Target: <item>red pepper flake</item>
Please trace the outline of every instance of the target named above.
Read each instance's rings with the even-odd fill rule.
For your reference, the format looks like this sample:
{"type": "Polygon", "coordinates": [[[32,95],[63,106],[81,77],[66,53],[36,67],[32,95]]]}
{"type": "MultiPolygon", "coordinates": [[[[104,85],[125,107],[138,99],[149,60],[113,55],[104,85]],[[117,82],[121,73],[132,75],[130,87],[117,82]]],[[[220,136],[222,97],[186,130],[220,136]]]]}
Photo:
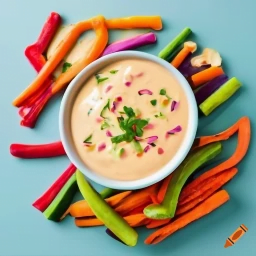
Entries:
{"type": "Polygon", "coordinates": [[[158,154],[160,155],[164,153],[164,150],[162,148],[158,148],[158,154]]]}
{"type": "Polygon", "coordinates": [[[119,95],[116,99],[117,102],[122,102],[122,97],[120,96],[119,95]]]}

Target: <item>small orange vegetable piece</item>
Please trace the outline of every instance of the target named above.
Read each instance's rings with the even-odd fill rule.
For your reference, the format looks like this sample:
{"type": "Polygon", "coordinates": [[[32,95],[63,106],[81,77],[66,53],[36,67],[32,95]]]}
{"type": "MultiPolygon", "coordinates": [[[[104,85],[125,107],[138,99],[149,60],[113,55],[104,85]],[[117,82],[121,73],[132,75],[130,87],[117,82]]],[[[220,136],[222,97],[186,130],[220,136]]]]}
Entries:
{"type": "Polygon", "coordinates": [[[150,222],[145,226],[149,229],[156,228],[161,226],[166,225],[171,221],[171,219],[155,220],[151,219],[150,222]]]}
{"type": "Polygon", "coordinates": [[[155,232],[150,235],[145,241],[145,244],[156,244],[160,242],[180,229],[186,226],[192,222],[208,214],[219,207],[223,204],[228,201],[230,197],[229,197],[228,193],[224,190],[221,190],[213,195],[205,201],[187,213],[186,213],[177,219],[173,222],[161,228],[155,232]]]}
{"type": "MultiPolygon", "coordinates": [[[[88,204],[85,200],[81,200],[75,203],[70,206],[68,212],[65,213],[68,214],[68,213],[72,216],[77,218],[78,217],[86,217],[93,216],[95,215],[88,204]]],[[[126,191],[119,194],[118,194],[104,200],[112,207],[114,207],[117,205],[126,197],[131,194],[131,191],[126,191]]]]}
{"type": "Polygon", "coordinates": [[[161,30],[162,28],[162,21],[160,16],[130,16],[132,17],[117,18],[106,20],[106,24],[108,29],[125,29],[144,28],[150,28],[156,30],[161,30]]]}
{"type": "Polygon", "coordinates": [[[165,178],[162,183],[158,192],[157,198],[159,203],[163,203],[161,202],[163,201],[167,190],[170,182],[172,178],[173,174],[171,174],[165,178]]]}
{"type": "Polygon", "coordinates": [[[224,72],[222,68],[223,67],[211,67],[209,68],[204,70],[198,73],[194,74],[191,78],[192,83],[194,88],[198,87],[205,83],[210,81],[215,78],[225,73],[224,72]]]}
{"type": "Polygon", "coordinates": [[[178,68],[185,59],[189,54],[194,52],[195,50],[196,52],[197,47],[196,43],[192,42],[188,41],[190,42],[186,42],[185,41],[184,46],[171,62],[172,65],[176,68],[178,68]]]}
{"type": "MultiPolygon", "coordinates": [[[[100,226],[105,225],[99,219],[95,218],[76,218],[75,221],[76,226],[79,227],[85,227],[96,226],[100,226]]],[[[148,219],[147,218],[144,214],[135,214],[137,215],[132,215],[124,217],[124,218],[128,223],[131,227],[137,227],[141,225],[144,225],[144,221],[148,219]]]]}

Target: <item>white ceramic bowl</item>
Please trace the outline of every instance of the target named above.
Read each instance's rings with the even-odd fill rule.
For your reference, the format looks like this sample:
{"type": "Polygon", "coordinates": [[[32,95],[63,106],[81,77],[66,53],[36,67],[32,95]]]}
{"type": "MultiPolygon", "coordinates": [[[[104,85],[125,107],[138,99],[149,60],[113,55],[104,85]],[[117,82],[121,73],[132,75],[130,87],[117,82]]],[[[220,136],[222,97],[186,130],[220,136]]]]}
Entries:
{"type": "Polygon", "coordinates": [[[131,190],[146,187],[155,183],[163,179],[176,169],[184,159],[188,153],[191,147],[195,137],[198,123],[198,112],[195,98],[190,86],[186,80],[174,67],[164,60],[150,54],[134,51],[126,51],[124,52],[116,53],[105,56],[95,61],[82,70],[73,80],[68,87],[62,100],[59,117],[59,125],[61,140],[68,156],[72,163],[87,177],[97,183],[107,187],[124,190],[131,190]],[[87,79],[106,66],[114,62],[128,58],[149,60],[162,66],[172,74],[177,80],[184,91],[188,101],[189,114],[188,127],[183,141],[174,157],[164,166],[153,174],[145,178],[133,181],[123,181],[110,179],[100,175],[87,168],[83,161],[80,158],[77,152],[72,138],[71,129],[71,114],[73,105],[77,95],[87,79]]]}

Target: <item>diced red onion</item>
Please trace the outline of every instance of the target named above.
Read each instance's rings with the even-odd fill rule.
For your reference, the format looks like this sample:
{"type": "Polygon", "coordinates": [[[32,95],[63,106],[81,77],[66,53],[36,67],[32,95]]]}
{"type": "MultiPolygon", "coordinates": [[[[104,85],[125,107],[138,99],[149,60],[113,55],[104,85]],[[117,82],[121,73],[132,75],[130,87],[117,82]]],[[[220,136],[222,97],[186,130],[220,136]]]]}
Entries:
{"type": "Polygon", "coordinates": [[[126,80],[125,84],[128,88],[131,84],[131,82],[127,81],[126,80]]]}
{"type": "Polygon", "coordinates": [[[150,145],[148,145],[144,148],[144,152],[147,153],[149,151],[150,147],[150,145]]]}
{"type": "Polygon", "coordinates": [[[152,136],[147,138],[147,143],[150,144],[154,142],[158,139],[158,136],[152,136]]]}
{"type": "Polygon", "coordinates": [[[173,100],[171,104],[171,112],[172,112],[177,109],[177,108],[179,104],[177,101],[173,100]]]}
{"type": "Polygon", "coordinates": [[[133,138],[137,141],[139,141],[143,140],[143,138],[136,136],[133,138]]]}
{"type": "Polygon", "coordinates": [[[101,123],[104,119],[101,117],[97,117],[96,120],[97,123],[101,123]]]}
{"type": "Polygon", "coordinates": [[[107,87],[105,91],[106,94],[108,92],[114,87],[110,85],[108,86],[107,87]]]}
{"type": "Polygon", "coordinates": [[[101,143],[98,147],[98,152],[99,152],[103,151],[106,147],[106,144],[105,143],[101,143]]]}
{"type": "Polygon", "coordinates": [[[182,131],[182,128],[179,124],[178,126],[174,128],[167,132],[167,134],[174,134],[182,131]]]}
{"type": "Polygon", "coordinates": [[[145,94],[152,95],[153,93],[153,92],[147,89],[141,89],[143,90],[139,90],[138,93],[139,95],[143,95],[145,94]]]}
{"type": "Polygon", "coordinates": [[[122,98],[123,97],[119,96],[116,98],[117,102],[122,102],[122,98]]]}
{"type": "Polygon", "coordinates": [[[155,126],[151,123],[150,123],[143,128],[145,129],[153,129],[154,127],[155,126]]]}
{"type": "Polygon", "coordinates": [[[160,155],[164,153],[164,150],[162,148],[158,148],[158,154],[160,155]]]}
{"type": "Polygon", "coordinates": [[[111,112],[115,112],[116,109],[118,104],[117,103],[116,101],[113,101],[113,105],[111,109],[111,112]]]}
{"type": "Polygon", "coordinates": [[[111,132],[108,130],[106,132],[106,136],[111,137],[113,136],[111,132]]]}

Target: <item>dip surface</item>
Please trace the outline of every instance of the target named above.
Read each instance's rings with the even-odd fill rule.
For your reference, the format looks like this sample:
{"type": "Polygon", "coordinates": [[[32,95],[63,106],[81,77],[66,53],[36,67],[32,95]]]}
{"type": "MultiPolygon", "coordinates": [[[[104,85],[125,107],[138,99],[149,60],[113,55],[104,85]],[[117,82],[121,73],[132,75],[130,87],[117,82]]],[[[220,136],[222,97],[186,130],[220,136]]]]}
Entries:
{"type": "Polygon", "coordinates": [[[188,126],[188,102],[183,90],[172,74],[161,66],[153,62],[139,59],[126,59],[109,65],[87,80],[77,96],[72,110],[71,123],[72,134],[75,146],[80,157],[88,168],[91,171],[111,179],[122,180],[136,180],[147,177],[160,169],[170,161],[176,153],[184,139],[188,126]],[[121,119],[128,123],[134,120],[137,125],[133,125],[132,129],[136,134],[143,133],[140,138],[136,137],[139,141],[134,143],[135,140],[131,142],[123,141],[119,143],[114,143],[110,140],[127,132],[119,127],[121,119]],[[124,110],[125,106],[132,109],[136,116],[129,119],[124,110]],[[158,138],[150,145],[147,137],[157,136],[158,138]],[[139,132],[135,129],[144,122],[139,132]],[[177,127],[172,134],[167,134],[167,132],[177,127]],[[174,110],[170,108],[175,105],[174,110]],[[144,120],[140,124],[140,120],[144,120]]]}

